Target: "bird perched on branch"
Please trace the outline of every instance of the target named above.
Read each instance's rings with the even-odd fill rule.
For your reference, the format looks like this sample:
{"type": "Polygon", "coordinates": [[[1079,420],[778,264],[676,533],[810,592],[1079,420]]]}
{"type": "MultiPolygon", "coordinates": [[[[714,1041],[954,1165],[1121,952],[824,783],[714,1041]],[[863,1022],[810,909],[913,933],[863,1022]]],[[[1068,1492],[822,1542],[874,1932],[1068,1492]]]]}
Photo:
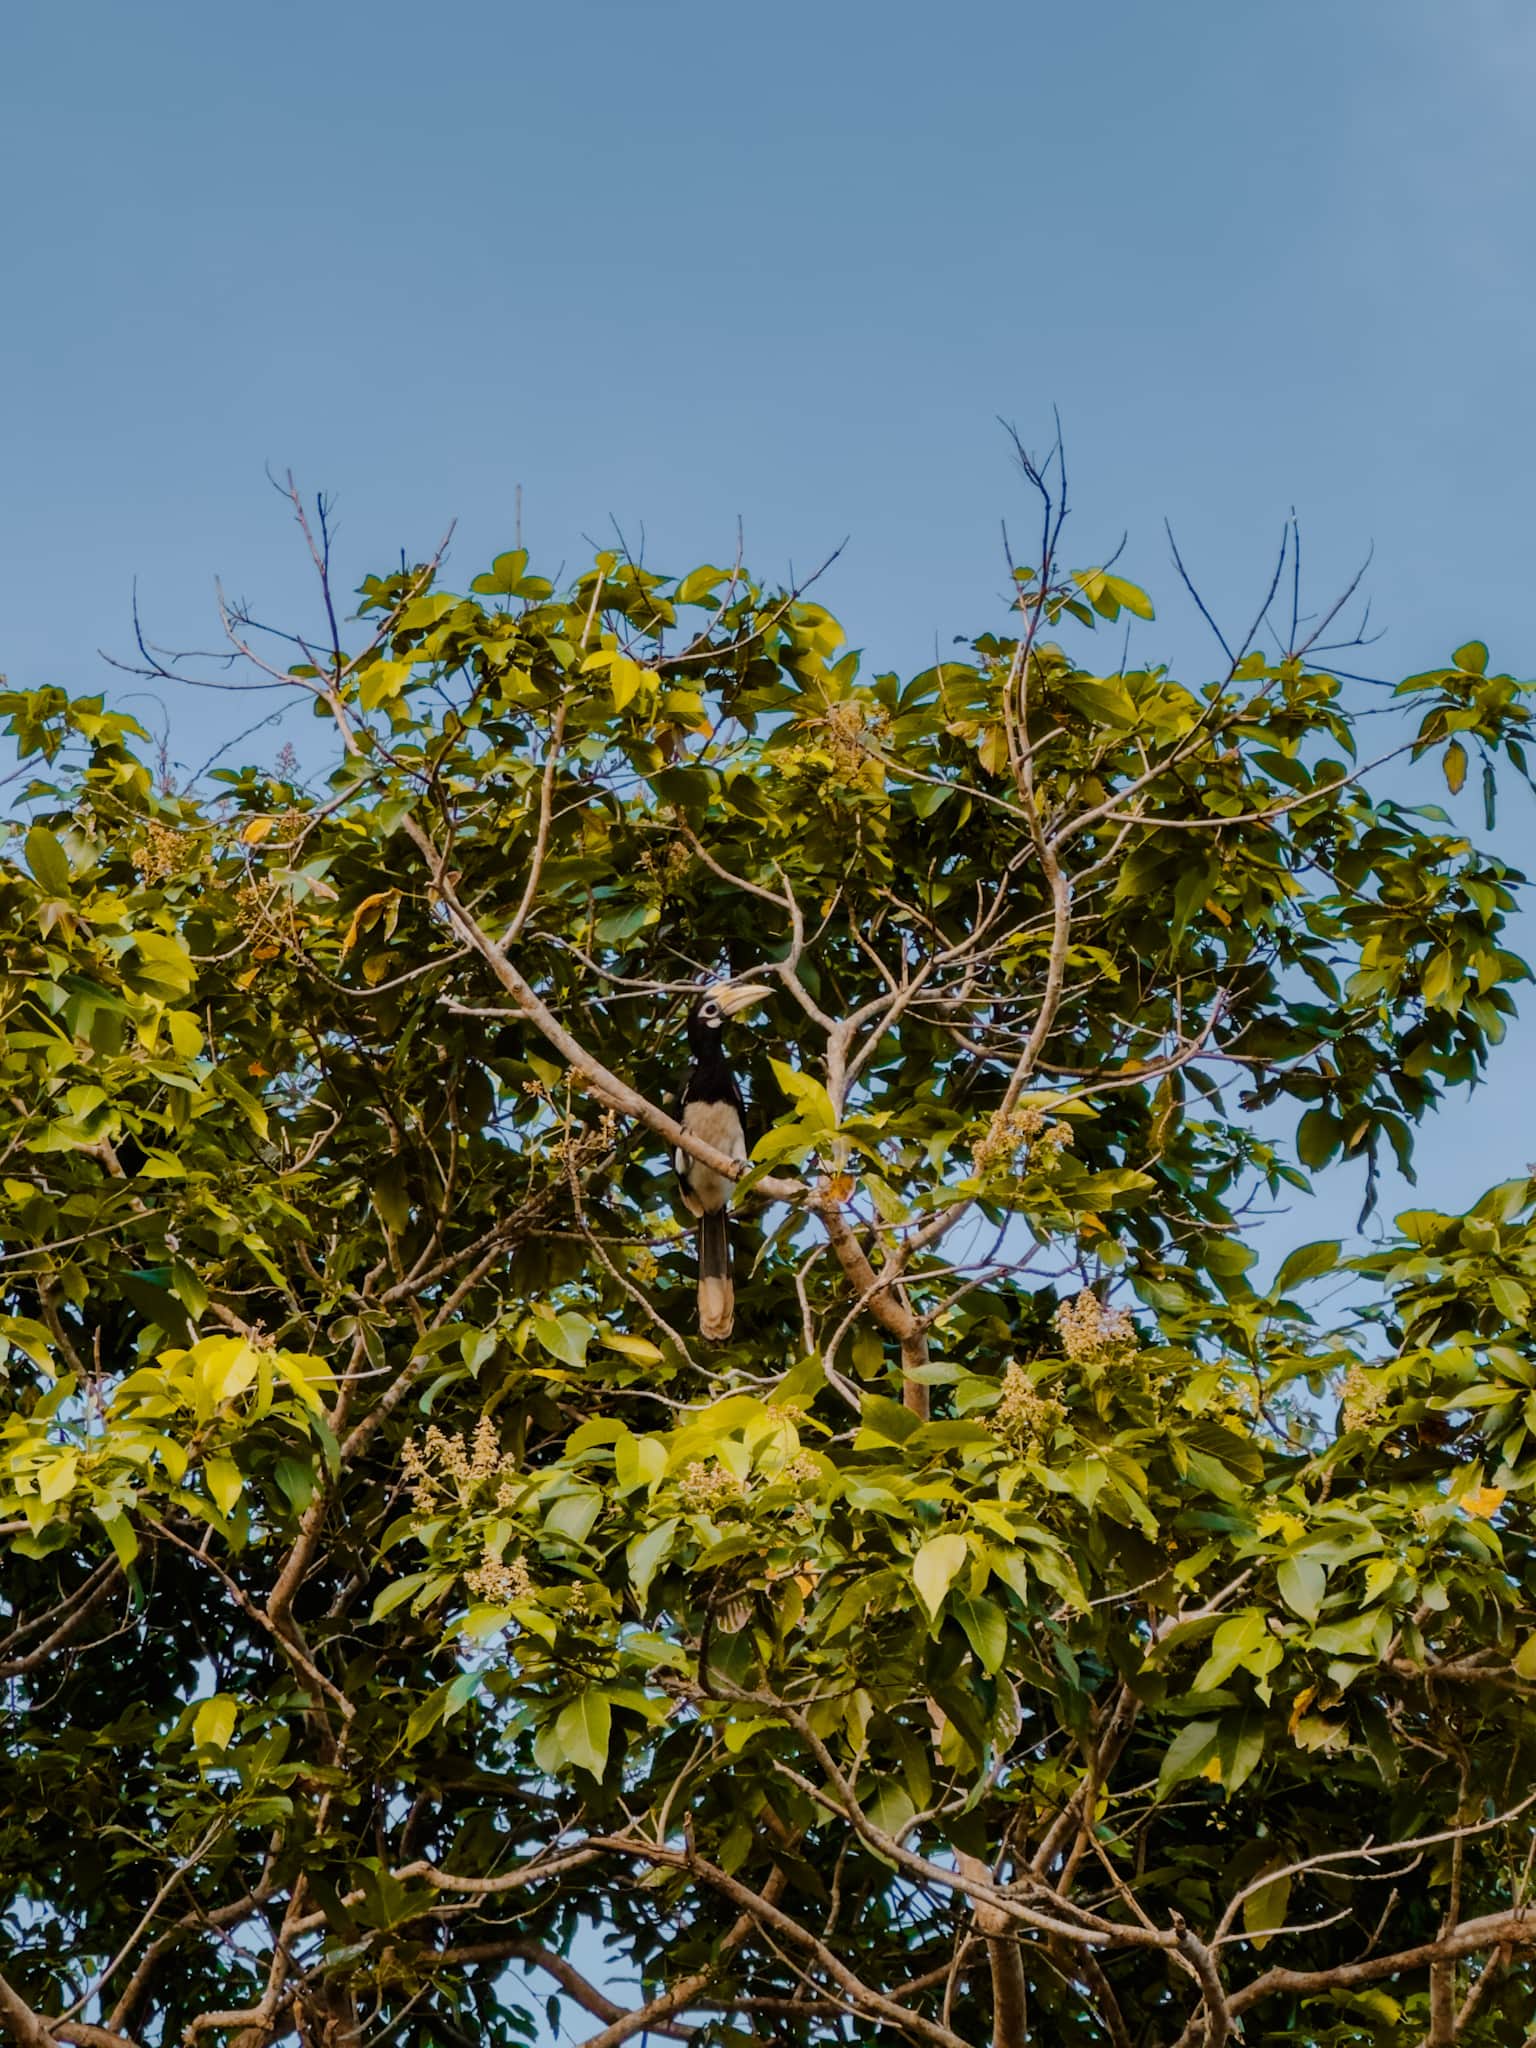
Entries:
{"type": "MultiPolygon", "coordinates": [[[[748,1158],[744,1127],[745,1098],[722,1045],[725,1021],[772,993],[765,986],[719,982],[704,988],[690,1010],[686,1029],[693,1062],[682,1093],[680,1119],[683,1129],[738,1163],[748,1158]]],[[[699,1220],[698,1314],[701,1335],[716,1342],[728,1339],[733,1326],[734,1300],[726,1214],[733,1182],[679,1146],[674,1157],[684,1204],[699,1220]]]]}

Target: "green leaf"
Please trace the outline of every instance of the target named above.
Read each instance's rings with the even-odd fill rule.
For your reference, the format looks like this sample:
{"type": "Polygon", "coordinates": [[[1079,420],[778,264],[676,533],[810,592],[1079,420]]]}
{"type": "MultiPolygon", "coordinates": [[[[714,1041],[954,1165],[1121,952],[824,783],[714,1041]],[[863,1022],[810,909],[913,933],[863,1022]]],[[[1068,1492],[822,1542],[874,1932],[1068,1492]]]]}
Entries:
{"type": "Polygon", "coordinates": [[[377,1212],[389,1229],[397,1234],[404,1232],[409,1224],[411,1211],[406,1177],[403,1167],[392,1160],[376,1177],[371,1190],[373,1204],[377,1212]]]}
{"type": "Polygon", "coordinates": [[[956,1593],[951,1600],[950,1605],[982,1667],[991,1676],[1001,1668],[1007,1648],[1008,1632],[1006,1619],[1000,1607],[988,1598],[956,1593]]]}
{"type": "Polygon", "coordinates": [[[1486,672],[1489,656],[1487,645],[1477,639],[1464,644],[1456,650],[1452,658],[1457,669],[1463,673],[1482,677],[1486,672]]]}
{"type": "Polygon", "coordinates": [[[639,1437],[626,1433],[615,1444],[615,1476],[620,1492],[625,1493],[642,1486],[651,1486],[662,1480],[667,1468],[667,1446],[662,1439],[650,1435],[639,1437]]]}
{"type": "Polygon", "coordinates": [[[409,660],[401,661],[380,660],[371,665],[363,672],[359,688],[359,702],[364,712],[370,712],[398,698],[413,677],[415,664],[409,660]]]}
{"type": "Polygon", "coordinates": [[[1245,1930],[1252,1936],[1254,1949],[1261,1949],[1273,1932],[1285,1923],[1292,1883],[1291,1875],[1277,1877],[1254,1892],[1243,1902],[1242,1917],[1245,1930]]]}
{"type": "Polygon", "coordinates": [[[1063,693],[1069,703],[1086,715],[1092,723],[1128,729],[1136,726],[1141,719],[1135,703],[1124,685],[1116,680],[1074,675],[1063,687],[1063,693]]]}
{"type": "Polygon", "coordinates": [[[26,834],[25,849],[27,863],[35,879],[50,895],[61,896],[68,893],[71,881],[70,865],[62,843],[49,828],[35,824],[26,834]]]}
{"type": "Polygon", "coordinates": [[[1296,1143],[1298,1156],[1304,1166],[1314,1169],[1325,1166],[1339,1148],[1344,1136],[1344,1124],[1326,1109],[1315,1108],[1303,1116],[1298,1126],[1296,1143]]]}
{"type": "Polygon", "coordinates": [[[1518,1328],[1523,1328],[1529,1320],[1530,1296],[1527,1290],[1507,1275],[1495,1274],[1488,1279],[1488,1292],[1493,1304],[1507,1321],[1518,1328]]]}
{"type": "Polygon", "coordinates": [[[1243,1710],[1222,1715],[1217,1750],[1221,1781],[1226,1795],[1229,1800],[1242,1786],[1262,1759],[1265,1743],[1265,1719],[1261,1711],[1243,1710]]]}
{"type": "Polygon", "coordinates": [[[594,1488],[582,1488],[563,1495],[555,1500],[545,1514],[544,1525],[548,1530],[566,1537],[576,1544],[584,1543],[602,1508],[602,1495],[594,1488]]]}
{"type": "Polygon", "coordinates": [[[912,1579],[931,1619],[936,1619],[951,1584],[968,1558],[968,1545],[965,1536],[957,1532],[947,1532],[931,1538],[919,1549],[912,1562],[912,1579]]]}
{"type": "Polygon", "coordinates": [[[631,1585],[642,1610],[647,1602],[650,1586],[656,1572],[670,1554],[678,1526],[677,1518],[670,1518],[657,1524],[631,1541],[625,1551],[631,1585]]]}
{"type": "Polygon", "coordinates": [[[1180,1783],[1200,1775],[1216,1753],[1220,1725],[1214,1718],[1189,1721],[1179,1732],[1165,1753],[1159,1774],[1158,1794],[1161,1798],[1180,1783]]]}
{"type": "Polygon", "coordinates": [[[1328,1624],[1314,1629],[1313,1642],[1318,1649],[1332,1655],[1346,1657],[1376,1657],[1383,1653],[1392,1633],[1392,1617],[1386,1609],[1375,1609],[1352,1617],[1346,1621],[1328,1624]]]}
{"type": "Polygon", "coordinates": [[[564,1760],[600,1779],[606,1768],[611,1736],[612,1709],[608,1694],[598,1689],[590,1689],[571,1701],[561,1711],[554,1722],[554,1740],[564,1760]]]}
{"type": "Polygon", "coordinates": [[[1335,1269],[1342,1249],[1340,1240],[1319,1241],[1301,1246],[1291,1252],[1281,1265],[1273,1290],[1274,1296],[1282,1296],[1304,1281],[1318,1277],[1335,1269]]]}
{"type": "Polygon", "coordinates": [[[426,1584],[438,1574],[428,1570],[421,1570],[404,1576],[383,1588],[374,1601],[369,1619],[375,1621],[382,1619],[409,1600],[426,1584]]]}
{"type": "Polygon", "coordinates": [[[450,1686],[445,1684],[437,1687],[414,1707],[407,1718],[405,1740],[406,1749],[412,1748],[439,1724],[448,1705],[450,1686]]]}
{"type": "Polygon", "coordinates": [[[1151,621],[1155,616],[1154,606],[1148,595],[1137,585],[1124,578],[1106,573],[1102,580],[1109,594],[1123,607],[1144,620],[1151,621]]]}
{"type": "Polygon", "coordinates": [[[866,1394],[861,1401],[862,1426],[855,1444],[856,1449],[868,1449],[883,1444],[903,1444],[921,1427],[920,1419],[901,1403],[879,1394],[866,1394]]]}
{"type": "Polygon", "coordinates": [[[1322,1564],[1314,1558],[1303,1556],[1283,1559],[1277,1570],[1277,1582],[1282,1599],[1295,1614],[1310,1623],[1316,1621],[1326,1590],[1326,1573],[1322,1564]]]}
{"type": "Polygon", "coordinates": [[[542,1308],[533,1318],[533,1333],[544,1351],[566,1364],[578,1369],[585,1364],[588,1347],[595,1333],[595,1326],[584,1317],[572,1311],[561,1312],[558,1316],[542,1308]]]}
{"type": "Polygon", "coordinates": [[[796,1120],[772,1126],[752,1147],[751,1159],[759,1169],[775,1165],[787,1159],[795,1159],[798,1164],[811,1154],[825,1134],[826,1127],[796,1120]]]}
{"type": "Polygon", "coordinates": [[[1250,1610],[1224,1620],[1215,1632],[1210,1651],[1194,1683],[1193,1690],[1201,1692],[1218,1690],[1233,1672],[1250,1661],[1267,1637],[1264,1614],[1257,1610],[1250,1610]]]}
{"type": "Polygon", "coordinates": [[[646,1364],[660,1364],[664,1358],[660,1348],[648,1339],[606,1329],[599,1339],[605,1347],[633,1360],[646,1364]]]}

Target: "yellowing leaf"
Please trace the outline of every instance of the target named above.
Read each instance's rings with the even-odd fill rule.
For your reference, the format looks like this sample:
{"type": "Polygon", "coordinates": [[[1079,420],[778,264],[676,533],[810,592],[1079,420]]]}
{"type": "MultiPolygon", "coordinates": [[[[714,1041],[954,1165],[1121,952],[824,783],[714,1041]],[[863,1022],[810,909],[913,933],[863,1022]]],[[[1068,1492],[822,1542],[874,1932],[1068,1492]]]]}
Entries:
{"type": "Polygon", "coordinates": [[[195,1058],[203,1051],[203,1034],[195,1018],[185,1011],[171,1010],[165,1013],[164,1021],[173,1047],[178,1055],[185,1058],[195,1058]]]}
{"type": "Polygon", "coordinates": [[[233,1736],[239,1712],[239,1702],[232,1696],[220,1693],[199,1704],[193,1718],[193,1737],[199,1746],[226,1750],[233,1736]]]}
{"type": "Polygon", "coordinates": [[[240,837],[243,843],[249,846],[259,845],[271,834],[276,822],[273,817],[254,817],[248,821],[241,831],[240,837]]]}
{"type": "Polygon", "coordinates": [[[1443,768],[1448,787],[1453,794],[1459,793],[1465,783],[1468,761],[1466,750],[1460,741],[1454,741],[1447,747],[1443,760],[1443,768]]]}
{"type": "Polygon", "coordinates": [[[40,1500],[46,1503],[54,1503],[66,1497],[73,1489],[78,1463],[77,1452],[67,1449],[43,1467],[39,1475],[38,1491],[40,1500]]]}
{"type": "Polygon", "coordinates": [[[276,1350],[270,1356],[275,1370],[292,1388],[312,1411],[319,1413],[323,1407],[322,1394],[334,1392],[335,1382],[333,1373],[324,1360],[312,1354],[302,1354],[276,1350]]]}
{"type": "Polygon", "coordinates": [[[650,1364],[659,1363],[663,1360],[663,1352],[651,1341],[624,1333],[610,1331],[603,1334],[601,1340],[605,1347],[638,1362],[650,1364]]]}
{"type": "Polygon", "coordinates": [[[1487,1520],[1497,1513],[1506,1496],[1507,1489],[1485,1486],[1481,1486],[1471,1490],[1462,1496],[1458,1504],[1469,1517],[1487,1520]]]}
{"type": "Polygon", "coordinates": [[[398,916],[400,892],[396,887],[371,894],[363,899],[354,910],[341,950],[344,957],[358,941],[363,932],[371,928],[388,911],[385,923],[385,937],[392,935],[398,916]]]}
{"type": "Polygon", "coordinates": [[[235,1398],[247,1388],[257,1376],[258,1362],[254,1348],[242,1337],[228,1333],[200,1339],[188,1354],[211,1404],[215,1405],[235,1398]]]}
{"type": "Polygon", "coordinates": [[[798,1121],[815,1129],[830,1130],[836,1127],[836,1114],[825,1086],[813,1077],[777,1060],[770,1059],[770,1065],[782,1090],[795,1103],[798,1121]]]}
{"type": "Polygon", "coordinates": [[[965,1537],[957,1532],[948,1532],[929,1539],[919,1550],[913,1560],[912,1573],[914,1584],[931,1618],[936,1618],[949,1587],[967,1559],[968,1549],[965,1537]]]}
{"type": "Polygon", "coordinates": [[[228,1458],[220,1456],[208,1459],[204,1466],[204,1474],[210,1495],[222,1513],[229,1514],[243,1492],[243,1478],[237,1466],[228,1458]]]}
{"type": "Polygon", "coordinates": [[[977,750],[978,760],[982,768],[990,775],[1000,775],[1007,769],[1009,762],[1006,731],[1001,724],[993,724],[986,728],[977,750]]]}
{"type": "Polygon", "coordinates": [[[645,684],[653,679],[648,671],[629,657],[619,654],[614,657],[608,669],[608,679],[616,710],[622,710],[645,684]]]}

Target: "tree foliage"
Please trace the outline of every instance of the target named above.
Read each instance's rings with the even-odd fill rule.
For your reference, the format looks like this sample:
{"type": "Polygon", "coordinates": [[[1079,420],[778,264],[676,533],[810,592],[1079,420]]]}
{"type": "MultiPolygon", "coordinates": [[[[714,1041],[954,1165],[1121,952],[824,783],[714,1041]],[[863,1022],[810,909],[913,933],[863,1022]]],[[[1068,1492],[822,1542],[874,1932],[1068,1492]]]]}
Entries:
{"type": "Polygon", "coordinates": [[[646,2032],[712,2040],[1217,2045],[1225,2041],[1515,2044],[1532,2005],[1532,1693],[1536,1686],[1536,1204],[1518,1176],[1462,1216],[1412,1211],[1363,1258],[1305,1242],[1262,1278],[1255,1210],[1338,1162],[1410,1164],[1420,1120],[1485,1069],[1527,970],[1503,942],[1521,878],[1436,806],[1405,803],[1393,760],[1436,756],[1462,808],[1470,760],[1523,777],[1531,697],[1474,643],[1387,693],[1342,678],[1293,615],[1193,685],[1115,652],[1152,605],[1115,567],[1067,568],[1059,499],[1034,470],[1046,521],[1003,623],[916,676],[868,678],[823,605],[730,567],[666,576],[611,552],[558,592],[515,550],[455,594],[436,562],[369,580],[339,626],[320,534],[325,631],[293,642],[225,618],[250,683],[309,694],[334,748],[323,773],[224,767],[178,789],[123,713],[43,687],[0,696],[25,783],[1,878],[5,1377],[0,1385],[0,1662],[12,1714],[0,1785],[1,2017],[21,2042],[515,2042],[538,2034],[549,1994],[604,2048],[646,2032]],[[754,1156],[738,1187],[736,1335],[708,1348],[690,1326],[694,1248],[670,1176],[683,1015],[701,978],[751,972],[776,993],[736,1040],[754,1105],[754,1156]]]}

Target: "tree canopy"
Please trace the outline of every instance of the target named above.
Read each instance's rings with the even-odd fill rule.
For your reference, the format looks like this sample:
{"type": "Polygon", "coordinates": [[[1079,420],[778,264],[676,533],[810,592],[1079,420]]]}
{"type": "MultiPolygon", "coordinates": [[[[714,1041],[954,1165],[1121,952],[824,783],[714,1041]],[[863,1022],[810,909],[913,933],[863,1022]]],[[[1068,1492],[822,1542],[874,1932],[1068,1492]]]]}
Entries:
{"type": "Polygon", "coordinates": [[[1421,1120],[1484,1072],[1528,971],[1504,941],[1523,877],[1485,849],[1500,781],[1522,781],[1532,696],[1475,642],[1391,688],[1345,676],[1287,575],[1211,677],[1183,682],[1141,652],[1152,603],[1115,565],[1071,569],[1059,491],[1031,465],[1044,531],[996,624],[916,676],[868,675],[813,590],[762,585],[739,563],[666,576],[614,549],[558,590],[516,549],[455,592],[437,561],[368,579],[344,619],[312,519],[323,628],[287,637],[225,613],[245,682],[308,695],[330,741],[325,769],[222,767],[180,786],[124,711],[45,687],[4,690],[21,797],[0,871],[4,1368],[0,1391],[0,1665],[11,1715],[0,1777],[0,2020],[20,2043],[517,2043],[563,2019],[594,2048],[634,2039],[1213,2048],[1230,2039],[1514,2048],[1532,2011],[1536,1622],[1536,1189],[1515,1162],[1470,1213],[1408,1212],[1362,1255],[1301,1241],[1266,1279],[1257,1219],[1281,1197],[1303,1224],[1313,1174],[1411,1164],[1421,1120]],[[678,1129],[683,1017],[702,980],[750,974],[774,994],[734,1038],[754,1108],[746,1172],[678,1129]],[[693,1323],[693,1239],[671,1178],[676,1144],[737,1178],[735,1335],[706,1346],[693,1323]],[[1403,797],[1400,762],[1438,759],[1455,813],[1403,797]]]}

